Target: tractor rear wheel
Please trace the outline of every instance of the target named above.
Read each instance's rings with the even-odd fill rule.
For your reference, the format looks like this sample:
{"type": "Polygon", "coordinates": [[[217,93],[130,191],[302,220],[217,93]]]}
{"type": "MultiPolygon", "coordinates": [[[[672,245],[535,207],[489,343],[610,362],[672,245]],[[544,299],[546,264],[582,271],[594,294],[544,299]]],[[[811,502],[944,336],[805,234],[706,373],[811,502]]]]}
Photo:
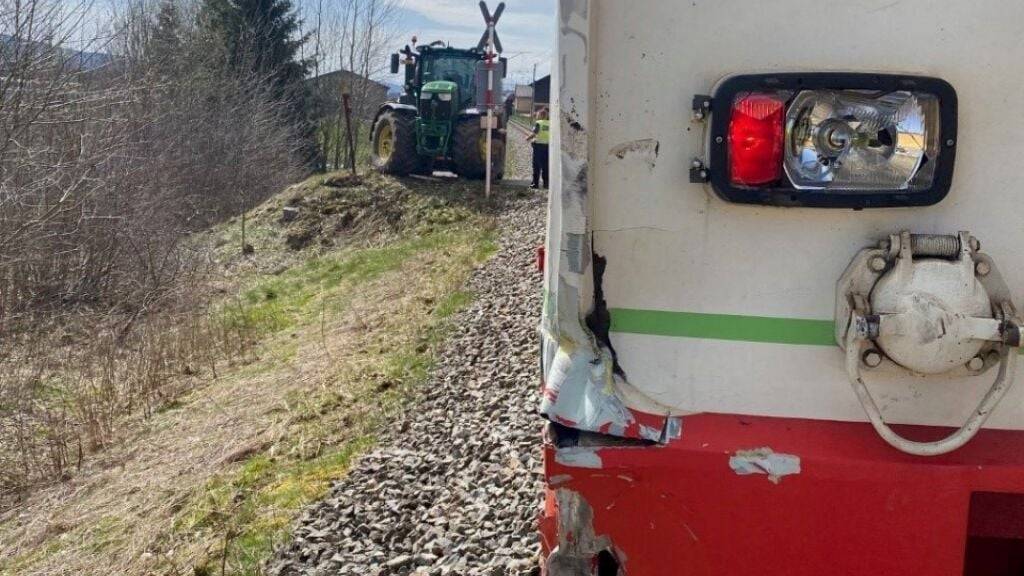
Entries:
{"type": "MultiPolygon", "coordinates": [[[[459,120],[456,124],[453,137],[452,156],[457,173],[463,177],[473,179],[483,179],[486,175],[486,142],[487,134],[486,130],[480,128],[480,117],[467,117],[459,120]]],[[[505,160],[505,143],[504,134],[496,129],[492,134],[492,175],[496,181],[503,176],[505,160]]]]}
{"type": "Polygon", "coordinates": [[[415,171],[420,165],[421,161],[417,152],[415,126],[415,117],[409,114],[400,113],[393,110],[389,110],[381,113],[373,128],[372,149],[372,162],[375,168],[382,173],[400,176],[405,176],[415,171]]]}

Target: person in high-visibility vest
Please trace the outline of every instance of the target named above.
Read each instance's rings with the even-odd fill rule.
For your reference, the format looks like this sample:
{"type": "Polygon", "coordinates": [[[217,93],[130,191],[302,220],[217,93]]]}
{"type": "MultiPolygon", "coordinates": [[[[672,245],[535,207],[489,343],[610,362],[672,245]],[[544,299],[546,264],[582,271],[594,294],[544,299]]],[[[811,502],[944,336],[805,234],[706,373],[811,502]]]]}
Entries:
{"type": "Polygon", "coordinates": [[[550,123],[548,119],[548,110],[542,108],[538,113],[532,132],[527,138],[532,144],[533,159],[532,164],[533,172],[531,189],[537,189],[541,187],[541,180],[545,189],[548,187],[549,171],[549,153],[550,123]]]}

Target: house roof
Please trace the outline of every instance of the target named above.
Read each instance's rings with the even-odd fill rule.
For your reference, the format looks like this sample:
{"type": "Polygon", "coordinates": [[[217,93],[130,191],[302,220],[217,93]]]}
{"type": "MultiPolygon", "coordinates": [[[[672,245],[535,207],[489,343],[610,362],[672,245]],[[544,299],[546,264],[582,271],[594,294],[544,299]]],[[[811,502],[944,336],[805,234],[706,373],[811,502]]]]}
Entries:
{"type": "Polygon", "coordinates": [[[313,77],[306,79],[306,83],[314,83],[318,81],[339,79],[352,81],[356,80],[369,82],[378,86],[384,90],[388,90],[389,86],[388,85],[365,77],[347,70],[335,70],[337,71],[328,72],[315,77],[313,77]]]}

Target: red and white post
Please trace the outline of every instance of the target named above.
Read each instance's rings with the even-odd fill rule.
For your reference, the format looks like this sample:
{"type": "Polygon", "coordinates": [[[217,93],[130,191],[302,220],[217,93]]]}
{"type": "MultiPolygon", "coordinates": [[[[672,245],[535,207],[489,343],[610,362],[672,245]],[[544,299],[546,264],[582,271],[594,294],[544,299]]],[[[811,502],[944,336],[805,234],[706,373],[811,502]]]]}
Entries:
{"type": "Polygon", "coordinates": [[[487,69],[487,89],[486,96],[484,100],[487,108],[487,154],[486,183],[484,184],[483,195],[490,199],[490,138],[493,132],[495,108],[495,20],[487,20],[487,50],[486,63],[487,69]]]}
{"type": "Polygon", "coordinates": [[[485,68],[487,72],[487,88],[485,94],[486,120],[484,126],[487,131],[486,138],[485,197],[490,198],[492,175],[492,145],[493,131],[497,124],[494,114],[495,107],[494,88],[494,71],[497,52],[501,52],[501,44],[497,37],[495,27],[505,7],[502,1],[492,16],[485,2],[481,0],[479,5],[486,24],[487,28],[478,46],[485,48],[485,68]]]}
{"type": "Polygon", "coordinates": [[[489,198],[491,193],[492,169],[492,163],[491,159],[492,151],[492,136],[494,121],[493,115],[494,111],[493,80],[494,58],[495,57],[493,40],[495,23],[493,19],[488,19],[488,38],[486,55],[485,59],[487,74],[487,88],[485,96],[485,104],[487,109],[486,164],[485,197],[489,198]]]}

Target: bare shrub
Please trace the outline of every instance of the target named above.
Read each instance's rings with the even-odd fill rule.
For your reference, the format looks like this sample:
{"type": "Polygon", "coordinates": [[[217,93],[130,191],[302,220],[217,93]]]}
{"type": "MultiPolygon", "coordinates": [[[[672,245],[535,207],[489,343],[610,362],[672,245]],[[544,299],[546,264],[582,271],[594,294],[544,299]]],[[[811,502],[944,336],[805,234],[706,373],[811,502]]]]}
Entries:
{"type": "Polygon", "coordinates": [[[127,1],[113,19],[116,34],[81,40],[97,17],[87,0],[0,0],[0,237],[0,497],[39,481],[61,478],[80,465],[84,455],[108,442],[125,414],[153,411],[196,375],[215,375],[219,365],[245,355],[260,328],[242,314],[209,304],[199,287],[210,261],[191,239],[192,233],[241,214],[297,178],[304,170],[299,154],[303,128],[294,124],[293,102],[284,101],[265,76],[229,73],[216,58],[204,56],[201,38],[185,18],[168,24],[168,1],[155,10],[146,0],[127,1]]]}
{"type": "Polygon", "coordinates": [[[365,145],[368,139],[369,125],[382,101],[377,95],[377,83],[372,80],[380,77],[387,71],[390,53],[397,50],[395,29],[400,3],[396,0],[343,0],[329,1],[317,0],[307,4],[306,22],[312,50],[314,107],[313,113],[317,126],[317,135],[324,159],[328,165],[337,169],[345,163],[347,145],[344,111],[340,104],[340,94],[349,93],[353,120],[353,137],[356,144],[362,144],[366,154],[358,154],[361,160],[368,161],[368,149],[365,145]],[[352,73],[320,77],[337,69],[352,73]]]}

